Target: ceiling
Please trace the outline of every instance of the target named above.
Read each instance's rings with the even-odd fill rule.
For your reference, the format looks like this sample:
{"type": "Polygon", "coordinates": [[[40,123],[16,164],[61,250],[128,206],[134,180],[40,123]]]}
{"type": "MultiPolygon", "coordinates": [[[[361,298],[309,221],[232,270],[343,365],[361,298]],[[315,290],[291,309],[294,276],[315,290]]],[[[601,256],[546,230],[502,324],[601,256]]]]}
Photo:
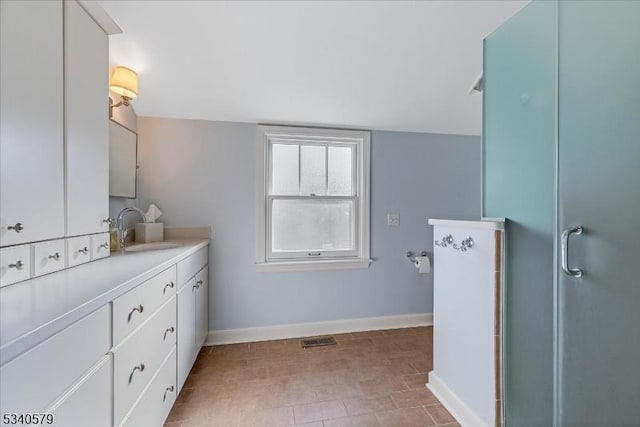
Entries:
{"type": "Polygon", "coordinates": [[[482,39],[524,6],[527,1],[283,1],[104,1],[99,2],[123,30],[123,34],[110,36],[110,64],[129,66],[139,72],[139,94],[133,103],[138,115],[195,119],[269,123],[293,123],[421,132],[479,135],[481,131],[481,97],[467,94],[482,68],[482,39]]]}

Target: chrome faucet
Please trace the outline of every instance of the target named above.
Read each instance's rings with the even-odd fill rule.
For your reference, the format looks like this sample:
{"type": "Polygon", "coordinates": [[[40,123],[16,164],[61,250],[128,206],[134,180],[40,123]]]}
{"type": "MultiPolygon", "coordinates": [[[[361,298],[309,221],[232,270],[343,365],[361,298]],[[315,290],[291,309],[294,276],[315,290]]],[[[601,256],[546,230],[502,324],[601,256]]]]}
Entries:
{"type": "Polygon", "coordinates": [[[134,212],[138,213],[141,217],[144,223],[148,222],[147,221],[145,214],[141,209],[134,207],[128,207],[121,210],[118,215],[116,224],[120,239],[120,246],[121,252],[125,252],[125,241],[126,237],[124,227],[124,216],[129,212],[134,212]]]}

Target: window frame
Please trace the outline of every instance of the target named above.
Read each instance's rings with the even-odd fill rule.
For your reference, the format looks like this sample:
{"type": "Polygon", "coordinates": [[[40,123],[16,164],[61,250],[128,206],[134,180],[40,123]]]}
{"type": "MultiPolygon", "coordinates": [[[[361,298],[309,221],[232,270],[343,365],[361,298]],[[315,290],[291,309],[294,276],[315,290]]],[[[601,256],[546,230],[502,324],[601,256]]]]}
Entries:
{"type": "MultiPolygon", "coordinates": [[[[259,125],[257,139],[258,156],[257,160],[256,223],[256,267],[258,271],[294,271],[355,268],[368,268],[370,261],[370,131],[267,125],[259,125]],[[271,250],[271,213],[274,200],[354,200],[352,225],[355,248],[351,251],[337,251],[325,250],[319,255],[312,256],[308,251],[301,251],[275,255],[271,250]],[[288,144],[299,146],[317,144],[321,146],[352,146],[352,185],[353,195],[342,196],[322,195],[283,195],[271,194],[272,172],[271,152],[273,144],[288,144]]],[[[325,159],[325,169],[328,174],[328,165],[325,159]]]]}

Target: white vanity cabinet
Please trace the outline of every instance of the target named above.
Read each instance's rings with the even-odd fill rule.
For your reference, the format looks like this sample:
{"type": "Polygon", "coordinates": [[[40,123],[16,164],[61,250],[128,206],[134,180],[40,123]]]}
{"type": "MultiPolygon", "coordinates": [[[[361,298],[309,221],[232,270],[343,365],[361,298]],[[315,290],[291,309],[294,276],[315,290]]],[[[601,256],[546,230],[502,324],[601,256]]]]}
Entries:
{"type": "Polygon", "coordinates": [[[204,247],[167,270],[114,301],[114,343],[123,335],[117,331],[127,326],[116,322],[119,299],[127,302],[121,306],[135,307],[141,293],[147,294],[148,307],[155,307],[159,304],[165,304],[146,320],[142,316],[145,312],[134,311],[144,323],[115,349],[114,388],[114,426],[161,426],[169,412],[192,367],[208,333],[208,248],[204,247]],[[133,397],[137,397],[136,403],[131,406],[133,397]],[[177,277],[177,286],[171,281],[177,277]],[[171,298],[170,302],[162,302],[167,298],[171,298]],[[138,368],[144,364],[144,371],[138,368]]]}
{"type": "Polygon", "coordinates": [[[0,224],[0,247],[41,240],[64,237],[64,200],[63,91],[63,10],[62,1],[0,1],[0,224]]]}
{"type": "Polygon", "coordinates": [[[64,1],[64,61],[66,145],[66,236],[74,236],[108,231],[109,208],[108,203],[109,158],[108,125],[108,36],[76,1],[64,1]]]}
{"type": "Polygon", "coordinates": [[[178,392],[181,390],[201,348],[208,334],[208,258],[208,250],[204,248],[190,257],[178,263],[178,292],[177,296],[178,310],[177,374],[178,392]]]}
{"type": "MultiPolygon", "coordinates": [[[[114,380],[114,425],[120,425],[130,412],[135,412],[139,398],[162,367],[167,356],[171,353],[175,354],[177,330],[176,315],[176,267],[175,265],[141,284],[113,301],[114,380]]],[[[175,384],[175,363],[173,370],[175,384]]]]}
{"type": "MultiPolygon", "coordinates": [[[[2,330],[0,352],[0,413],[46,413],[54,415],[54,425],[60,426],[131,427],[162,427],[180,390],[178,379],[184,382],[208,333],[208,247],[204,238],[182,249],[167,250],[166,258],[158,264],[159,253],[114,256],[90,269],[82,267],[0,289],[3,307],[0,324],[2,330]],[[61,302],[41,296],[77,293],[86,294],[86,301],[75,300],[78,305],[65,306],[64,312],[69,313],[79,310],[83,313],[47,334],[41,331],[66,316],[52,313],[61,302]],[[43,310],[51,313],[50,317],[37,315],[29,309],[37,300],[43,310]],[[38,319],[28,330],[14,330],[33,316],[38,319]],[[17,307],[14,315],[7,314],[5,307],[17,307]],[[116,280],[110,278],[115,270],[121,272],[116,280]],[[24,339],[29,340],[29,346],[19,342],[24,339]],[[17,340],[6,336],[16,334],[17,340]],[[11,349],[16,344],[21,350],[11,349]]],[[[84,250],[85,241],[68,239],[67,245],[84,250]]],[[[13,258],[24,256],[12,248],[2,249],[13,258]]],[[[43,242],[24,246],[32,249],[43,242]]]]}
{"type": "MultiPolygon", "coordinates": [[[[0,247],[108,232],[108,68],[108,36],[103,26],[109,18],[105,15],[95,19],[75,0],[45,0],[41,1],[0,1],[1,38],[0,77],[0,247]]],[[[44,269],[41,273],[31,271],[32,276],[52,271],[44,269]]],[[[74,256],[76,262],[85,258],[74,256]]],[[[62,268],[74,266],[73,261],[62,268]]]]}

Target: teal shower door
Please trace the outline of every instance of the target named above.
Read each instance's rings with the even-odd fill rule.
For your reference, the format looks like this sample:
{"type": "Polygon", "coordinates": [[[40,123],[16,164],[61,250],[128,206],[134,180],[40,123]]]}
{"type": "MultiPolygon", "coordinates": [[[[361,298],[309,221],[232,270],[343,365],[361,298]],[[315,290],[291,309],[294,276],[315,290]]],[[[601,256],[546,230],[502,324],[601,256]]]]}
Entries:
{"type": "Polygon", "coordinates": [[[554,245],[556,186],[557,50],[557,2],[534,1],[485,39],[484,53],[483,136],[483,217],[507,217],[506,223],[503,352],[505,425],[518,427],[550,427],[553,423],[554,263],[554,245]]]}
{"type": "Polygon", "coordinates": [[[559,1],[558,186],[558,248],[556,328],[555,426],[640,426],[640,1],[559,1]]]}

